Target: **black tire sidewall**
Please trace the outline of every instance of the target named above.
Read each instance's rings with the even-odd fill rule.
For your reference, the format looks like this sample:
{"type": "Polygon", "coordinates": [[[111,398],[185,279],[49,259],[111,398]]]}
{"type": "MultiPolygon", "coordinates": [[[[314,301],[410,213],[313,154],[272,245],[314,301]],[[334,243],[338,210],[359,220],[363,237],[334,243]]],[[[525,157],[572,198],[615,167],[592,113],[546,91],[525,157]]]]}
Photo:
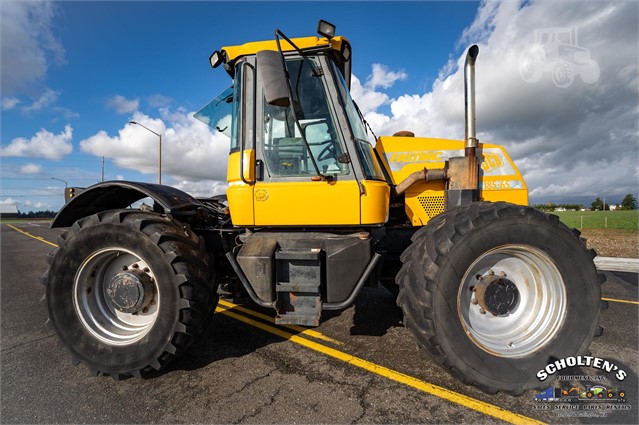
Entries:
{"type": "Polygon", "coordinates": [[[176,280],[176,275],[169,262],[164,259],[165,253],[142,232],[129,226],[103,223],[85,227],[80,232],[70,232],[70,236],[58,251],[49,273],[49,282],[47,288],[47,300],[50,317],[61,340],[73,355],[93,369],[106,373],[123,370],[123,365],[130,370],[141,370],[156,361],[164,352],[167,344],[171,342],[175,326],[179,319],[179,290],[176,280]],[[73,297],[75,276],[83,262],[92,254],[102,249],[115,247],[129,250],[144,261],[153,271],[160,296],[160,303],[156,320],[149,332],[140,340],[132,344],[120,346],[106,344],[89,333],[79,318],[74,306],[73,297]]]}
{"type": "Polygon", "coordinates": [[[600,289],[590,258],[580,242],[564,228],[554,225],[546,219],[528,220],[504,218],[487,223],[471,232],[467,237],[458,237],[454,246],[443,261],[438,271],[436,281],[441,283],[433,293],[433,315],[438,318],[435,323],[438,342],[450,358],[456,357],[453,362],[462,373],[474,380],[489,386],[497,381],[500,388],[511,386],[514,390],[526,383],[539,383],[535,373],[555,360],[574,355],[576,346],[581,351],[586,350],[594,333],[594,326],[598,326],[600,289]],[[510,244],[532,246],[546,253],[552,258],[564,281],[567,305],[563,324],[551,341],[536,353],[520,358],[508,358],[496,356],[481,349],[467,336],[459,318],[457,303],[459,287],[467,270],[478,257],[496,247],[510,244]],[[582,323],[592,323],[593,327],[585,327],[582,323]]]}

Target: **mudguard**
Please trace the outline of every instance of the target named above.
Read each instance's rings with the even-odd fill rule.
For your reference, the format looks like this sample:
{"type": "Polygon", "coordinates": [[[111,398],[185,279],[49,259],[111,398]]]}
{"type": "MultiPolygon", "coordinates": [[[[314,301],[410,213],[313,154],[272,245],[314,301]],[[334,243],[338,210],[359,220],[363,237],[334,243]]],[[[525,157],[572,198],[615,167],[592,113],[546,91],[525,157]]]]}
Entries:
{"type": "Polygon", "coordinates": [[[141,199],[148,197],[152,198],[164,211],[164,213],[174,215],[194,213],[196,209],[202,206],[200,202],[187,193],[169,186],[156,184],[122,181],[108,181],[96,184],[82,191],[68,202],[59,212],[51,224],[51,228],[64,227],[70,226],[79,219],[103,211],[124,208],[141,199]]]}

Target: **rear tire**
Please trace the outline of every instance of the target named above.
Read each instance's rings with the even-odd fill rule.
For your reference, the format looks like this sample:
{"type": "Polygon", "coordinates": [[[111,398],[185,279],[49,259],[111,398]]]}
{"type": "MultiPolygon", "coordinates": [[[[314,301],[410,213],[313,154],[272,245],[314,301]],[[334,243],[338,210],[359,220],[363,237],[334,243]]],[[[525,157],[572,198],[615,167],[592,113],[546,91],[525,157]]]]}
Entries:
{"type": "Polygon", "coordinates": [[[586,353],[593,336],[599,331],[600,305],[600,285],[603,276],[598,276],[592,260],[594,253],[587,250],[579,238],[579,232],[569,229],[554,216],[542,213],[532,208],[503,203],[488,203],[480,202],[450,210],[436,217],[414,235],[412,244],[402,256],[403,266],[397,277],[400,288],[398,303],[404,313],[404,322],[420,346],[428,351],[455,376],[492,394],[501,390],[518,396],[528,389],[547,387],[547,383],[539,381],[536,374],[554,360],[586,353]]]}
{"type": "Polygon", "coordinates": [[[46,299],[51,323],[64,347],[70,351],[75,363],[85,363],[95,375],[102,373],[118,379],[129,376],[139,376],[162,369],[174,358],[184,353],[206,326],[217,303],[217,296],[210,282],[214,282],[203,240],[186,226],[158,214],[133,210],[118,210],[101,213],[79,220],[58,241],[59,246],[49,257],[50,268],[46,275],[46,299]]]}

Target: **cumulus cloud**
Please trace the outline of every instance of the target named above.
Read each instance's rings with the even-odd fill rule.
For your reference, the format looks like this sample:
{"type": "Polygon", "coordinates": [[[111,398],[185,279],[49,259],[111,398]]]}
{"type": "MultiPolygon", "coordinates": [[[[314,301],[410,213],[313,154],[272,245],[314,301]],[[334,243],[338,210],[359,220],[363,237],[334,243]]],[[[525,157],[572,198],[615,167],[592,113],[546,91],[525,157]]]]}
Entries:
{"type": "Polygon", "coordinates": [[[65,51],[59,39],[55,37],[52,31],[52,22],[57,7],[52,1],[14,1],[2,3],[0,20],[2,24],[0,28],[2,41],[0,51],[2,66],[1,80],[3,94],[10,95],[25,92],[42,83],[50,66],[65,63],[65,51]]]}
{"type": "Polygon", "coordinates": [[[43,202],[34,202],[30,200],[26,200],[20,204],[21,206],[22,207],[40,209],[51,208],[51,205],[43,202]]]}
{"type": "Polygon", "coordinates": [[[20,167],[20,173],[25,174],[39,174],[42,170],[42,166],[37,164],[32,163],[28,163],[20,167]]]}
{"type": "Polygon", "coordinates": [[[130,100],[120,95],[117,95],[110,98],[106,101],[106,106],[114,111],[119,114],[126,114],[134,112],[138,110],[139,106],[139,99],[134,99],[130,100]]]}
{"type": "Polygon", "coordinates": [[[64,107],[56,107],[52,109],[58,113],[62,115],[66,121],[67,120],[77,119],[80,117],[79,113],[75,112],[68,108],[64,107]]]}
{"type": "Polygon", "coordinates": [[[156,94],[152,95],[147,98],[147,103],[153,108],[166,108],[172,103],[173,99],[169,97],[161,95],[162,94],[156,94]]]}
{"type": "Polygon", "coordinates": [[[372,73],[367,81],[367,84],[370,88],[374,89],[378,87],[386,88],[390,88],[396,81],[403,80],[407,79],[407,74],[403,71],[394,72],[389,70],[386,66],[376,63],[372,65],[372,73]]]}
{"type": "Polygon", "coordinates": [[[356,76],[352,76],[351,83],[351,93],[353,97],[357,102],[360,109],[363,114],[371,113],[381,106],[389,103],[390,99],[387,94],[376,90],[379,88],[387,89],[393,86],[396,81],[407,79],[407,74],[403,71],[390,71],[386,66],[376,63],[372,65],[372,72],[364,85],[356,76]]]}
{"type": "Polygon", "coordinates": [[[21,101],[18,98],[14,97],[4,97],[6,98],[2,98],[2,110],[11,110],[15,108],[21,101]]]}
{"type": "MultiPolygon", "coordinates": [[[[636,192],[639,173],[637,105],[639,69],[637,17],[639,6],[635,2],[525,1],[502,2],[487,0],[482,3],[473,22],[464,32],[459,41],[460,47],[476,43],[481,47],[477,65],[477,127],[480,140],[504,145],[523,173],[530,190],[531,202],[558,200],[598,193],[617,195],[636,192]],[[569,31],[576,29],[578,39],[571,42],[590,51],[590,57],[599,65],[599,78],[585,75],[586,66],[570,68],[574,82],[569,85],[559,84],[551,78],[557,64],[548,57],[542,57],[543,75],[535,82],[527,82],[520,72],[522,52],[535,42],[535,31],[547,28],[565,28],[569,31]]],[[[431,90],[425,93],[408,93],[393,99],[384,99],[384,79],[372,74],[367,81],[367,90],[361,90],[354,84],[353,97],[365,106],[362,110],[377,134],[391,134],[398,130],[409,129],[420,135],[462,139],[464,124],[463,69],[464,54],[444,65],[431,90]],[[377,109],[384,103],[389,103],[391,113],[382,113],[377,109]]]]}
{"type": "Polygon", "coordinates": [[[226,193],[226,190],[228,186],[226,182],[224,181],[206,179],[202,180],[174,179],[171,186],[184,191],[196,197],[211,197],[217,195],[226,193]]]}
{"type": "Polygon", "coordinates": [[[64,130],[57,135],[43,129],[37,132],[32,138],[28,139],[21,137],[13,139],[7,146],[0,146],[0,157],[24,157],[43,158],[53,160],[59,160],[72,152],[73,148],[71,141],[72,139],[73,130],[71,126],[67,124],[64,130]]]}
{"type": "MultiPolygon", "coordinates": [[[[182,109],[175,111],[162,109],[160,118],[152,118],[140,112],[133,113],[132,119],[162,135],[162,169],[164,177],[173,176],[179,181],[198,181],[204,179],[219,181],[226,181],[226,164],[229,148],[229,139],[224,135],[214,132],[204,124],[192,117],[192,113],[182,109]]],[[[113,136],[104,131],[100,131],[92,136],[79,142],[82,151],[101,157],[109,158],[119,167],[147,174],[157,174],[158,164],[159,138],[139,125],[126,125],[113,136]]]]}
{"type": "Polygon", "coordinates": [[[32,104],[22,107],[22,112],[29,113],[39,111],[56,102],[61,92],[47,88],[42,95],[35,100],[32,104]]]}
{"type": "Polygon", "coordinates": [[[5,198],[4,200],[0,200],[0,205],[4,205],[5,206],[9,205],[10,206],[14,206],[18,204],[18,201],[14,200],[15,199],[8,197],[10,198],[5,198]]]}

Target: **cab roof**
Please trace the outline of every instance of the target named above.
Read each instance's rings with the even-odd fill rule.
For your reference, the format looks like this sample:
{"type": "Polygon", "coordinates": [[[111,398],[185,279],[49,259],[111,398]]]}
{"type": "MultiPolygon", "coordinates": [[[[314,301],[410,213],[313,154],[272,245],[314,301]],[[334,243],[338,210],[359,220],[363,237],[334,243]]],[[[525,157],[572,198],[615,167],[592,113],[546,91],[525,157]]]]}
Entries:
{"type": "MultiPolygon", "coordinates": [[[[240,45],[223,47],[221,50],[226,53],[226,62],[232,62],[241,57],[255,55],[258,51],[267,50],[277,51],[277,45],[275,40],[251,42],[240,45]]],[[[330,39],[317,37],[313,37],[293,38],[292,40],[295,45],[301,49],[311,49],[320,47],[329,47],[339,52],[342,50],[343,44],[348,44],[348,41],[343,36],[337,36],[330,39]]],[[[282,51],[295,51],[294,47],[284,39],[280,40],[282,51]]]]}

